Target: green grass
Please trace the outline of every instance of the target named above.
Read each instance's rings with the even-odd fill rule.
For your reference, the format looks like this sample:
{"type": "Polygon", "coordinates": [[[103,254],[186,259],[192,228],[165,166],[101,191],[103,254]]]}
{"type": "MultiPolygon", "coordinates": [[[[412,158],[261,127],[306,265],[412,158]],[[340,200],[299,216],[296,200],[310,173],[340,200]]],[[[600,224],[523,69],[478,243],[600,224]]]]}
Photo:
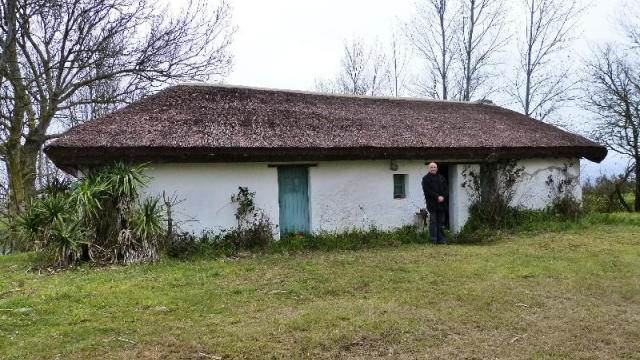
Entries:
{"type": "Polygon", "coordinates": [[[605,213],[587,213],[576,221],[568,221],[557,215],[544,213],[539,211],[523,212],[523,217],[513,230],[517,233],[528,232],[547,232],[552,231],[556,232],[583,229],[589,228],[600,225],[620,225],[622,224],[640,226],[640,213],[627,213],[623,212],[605,213]]]}
{"type": "Polygon", "coordinates": [[[227,259],[179,261],[165,260],[155,264],[124,267],[98,268],[87,267],[52,274],[29,271],[34,254],[18,254],[0,257],[0,359],[158,359],[225,358],[234,359],[259,359],[338,358],[369,359],[458,358],[567,359],[640,358],[640,228],[634,216],[612,215],[557,232],[540,231],[511,235],[485,245],[467,246],[460,245],[440,246],[413,244],[357,251],[316,251],[287,255],[269,254],[227,259]]]}

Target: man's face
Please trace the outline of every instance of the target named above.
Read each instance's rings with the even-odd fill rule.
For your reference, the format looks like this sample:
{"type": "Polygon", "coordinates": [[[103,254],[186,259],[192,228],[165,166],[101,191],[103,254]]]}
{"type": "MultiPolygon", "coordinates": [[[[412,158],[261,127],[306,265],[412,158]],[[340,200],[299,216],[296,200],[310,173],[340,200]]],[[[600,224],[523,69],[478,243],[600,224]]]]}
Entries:
{"type": "Polygon", "coordinates": [[[435,163],[431,163],[428,165],[428,169],[429,173],[434,174],[438,173],[437,172],[437,164],[435,163]]]}

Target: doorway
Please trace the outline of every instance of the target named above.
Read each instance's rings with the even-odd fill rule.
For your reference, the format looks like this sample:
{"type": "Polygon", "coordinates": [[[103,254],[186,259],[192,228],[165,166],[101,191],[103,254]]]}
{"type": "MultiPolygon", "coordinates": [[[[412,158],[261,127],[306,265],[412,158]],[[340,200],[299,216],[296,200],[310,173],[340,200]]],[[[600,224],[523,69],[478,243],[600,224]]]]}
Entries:
{"type": "Polygon", "coordinates": [[[308,167],[304,166],[282,166],[278,168],[278,185],[279,217],[280,235],[285,236],[291,233],[304,233],[306,234],[310,232],[309,205],[309,190],[308,167]]]}
{"type": "Polygon", "coordinates": [[[450,208],[451,200],[450,202],[452,188],[450,182],[450,173],[449,175],[450,169],[449,164],[445,163],[438,163],[438,174],[440,174],[446,179],[448,187],[449,196],[446,197],[446,207],[447,211],[445,213],[445,221],[444,226],[446,229],[450,229],[450,208]]]}

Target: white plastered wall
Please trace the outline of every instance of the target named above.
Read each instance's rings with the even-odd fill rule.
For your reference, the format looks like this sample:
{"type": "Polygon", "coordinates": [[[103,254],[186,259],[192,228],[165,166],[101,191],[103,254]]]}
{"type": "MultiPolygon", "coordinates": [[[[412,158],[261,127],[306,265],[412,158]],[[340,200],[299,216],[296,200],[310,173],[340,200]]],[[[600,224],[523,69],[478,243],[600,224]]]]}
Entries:
{"type": "MultiPolygon", "coordinates": [[[[426,170],[424,161],[395,161],[398,167],[396,171],[391,170],[391,161],[339,161],[319,162],[309,168],[310,221],[312,232],[337,231],[375,226],[380,229],[389,229],[413,223],[415,213],[425,205],[421,187],[421,179],[426,170]],[[406,199],[393,199],[393,174],[407,174],[406,199]]],[[[238,186],[245,186],[255,193],[256,204],[275,225],[279,222],[277,167],[269,167],[267,163],[173,164],[155,164],[146,172],[152,178],[145,193],[160,195],[164,192],[176,198],[178,203],[173,210],[173,216],[180,224],[181,230],[196,233],[210,230],[215,232],[235,227],[236,222],[234,215],[236,210],[230,199],[232,194],[238,193],[238,186]]]]}
{"type": "MultiPolygon", "coordinates": [[[[559,194],[558,188],[561,181],[569,179],[571,184],[563,186],[565,193],[570,192],[577,200],[581,200],[582,191],[579,182],[580,164],[578,159],[564,158],[539,158],[535,159],[526,159],[518,161],[516,168],[523,167],[520,179],[514,187],[514,195],[511,202],[512,206],[530,209],[545,209],[559,194]]],[[[450,164],[449,168],[450,220],[451,229],[455,232],[459,231],[468,219],[472,196],[468,188],[461,185],[470,179],[470,173],[472,172],[479,176],[480,170],[480,164],[450,164]]]]}
{"type": "Polygon", "coordinates": [[[549,205],[557,196],[566,194],[560,194],[558,188],[561,180],[571,180],[571,185],[561,187],[565,193],[569,192],[580,202],[582,195],[581,187],[579,183],[580,163],[578,159],[564,158],[541,158],[539,159],[528,159],[519,161],[517,166],[525,168],[521,175],[521,180],[516,184],[511,206],[521,207],[529,209],[543,209],[549,205]]]}
{"type": "MultiPolygon", "coordinates": [[[[420,180],[427,173],[424,160],[395,161],[398,170],[392,170],[390,160],[374,161],[331,161],[319,162],[309,168],[310,221],[312,232],[331,232],[375,226],[380,229],[390,229],[413,223],[417,211],[425,206],[420,180]],[[407,174],[406,199],[393,199],[393,174],[407,174]]],[[[275,225],[279,223],[277,167],[269,167],[267,163],[238,163],[174,164],[155,164],[147,171],[152,179],[146,193],[161,195],[163,191],[179,201],[173,212],[174,217],[180,224],[183,231],[198,233],[204,230],[218,231],[232,228],[237,224],[234,216],[236,210],[230,199],[232,194],[237,194],[239,186],[245,186],[255,193],[256,204],[275,225]]],[[[547,184],[550,174],[556,183],[566,174],[578,177],[580,164],[576,159],[545,159],[520,160],[519,165],[525,167],[521,180],[516,186],[512,205],[535,209],[545,208],[553,197],[553,187],[547,184]]],[[[449,164],[450,218],[452,230],[458,231],[468,219],[468,209],[471,199],[466,189],[462,187],[465,169],[479,171],[479,164],[449,164]]],[[[573,188],[575,198],[581,199],[581,189],[579,184],[573,188]]]]}
{"type": "Polygon", "coordinates": [[[449,193],[450,199],[449,203],[450,209],[449,213],[450,217],[450,227],[452,231],[457,232],[462,228],[468,219],[469,215],[469,207],[472,201],[470,192],[467,189],[467,185],[463,186],[468,179],[471,172],[479,174],[480,168],[479,164],[453,164],[449,166],[449,193]]]}
{"type": "Polygon", "coordinates": [[[374,226],[380,229],[389,229],[413,223],[416,212],[425,207],[424,198],[421,187],[421,179],[427,171],[423,161],[395,161],[398,170],[391,170],[391,161],[382,160],[378,161],[347,161],[321,162],[315,167],[310,168],[311,225],[314,232],[333,231],[342,231],[357,228],[367,228],[374,226]],[[406,174],[406,199],[393,199],[393,174],[406,174]]]}
{"type": "Polygon", "coordinates": [[[187,164],[173,163],[171,164],[154,164],[146,173],[152,178],[145,193],[161,195],[163,191],[168,195],[173,196],[179,201],[173,210],[173,215],[178,222],[182,231],[193,232],[197,234],[205,230],[217,232],[224,229],[229,229],[236,226],[235,212],[236,208],[231,202],[231,196],[238,193],[238,187],[243,186],[256,193],[255,198],[256,206],[264,212],[275,225],[279,220],[277,168],[269,167],[264,163],[231,163],[187,164]]]}

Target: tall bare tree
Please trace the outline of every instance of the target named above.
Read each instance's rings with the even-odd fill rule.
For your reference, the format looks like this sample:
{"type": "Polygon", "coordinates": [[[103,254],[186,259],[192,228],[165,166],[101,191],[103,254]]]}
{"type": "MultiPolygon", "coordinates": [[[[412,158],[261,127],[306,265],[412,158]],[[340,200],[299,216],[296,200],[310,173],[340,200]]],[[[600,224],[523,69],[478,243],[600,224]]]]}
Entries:
{"type": "Polygon", "coordinates": [[[45,142],[57,136],[50,131],[52,126],[62,114],[68,114],[79,106],[122,101],[135,93],[146,92],[176,80],[219,79],[229,72],[232,62],[229,48],[234,30],[229,4],[223,2],[216,8],[210,8],[204,3],[191,3],[176,16],[170,15],[167,9],[158,8],[142,0],[0,0],[0,43],[2,50],[0,73],[0,158],[6,165],[11,211],[18,212],[22,204],[34,194],[38,153],[45,142]],[[107,80],[116,89],[104,97],[105,92],[88,90],[97,88],[107,80]]]}
{"type": "Polygon", "coordinates": [[[406,86],[407,72],[407,68],[409,61],[409,54],[405,45],[395,31],[392,35],[390,46],[389,74],[390,78],[390,83],[393,96],[397,97],[401,96],[406,86]]]}
{"type": "Polygon", "coordinates": [[[508,91],[508,95],[517,103],[525,115],[534,117],[540,120],[544,120],[567,102],[573,99],[572,91],[576,85],[576,81],[572,81],[570,62],[562,56],[573,41],[573,32],[583,10],[577,0],[521,0],[525,15],[523,33],[519,47],[519,64],[513,84],[508,91]]]}
{"type": "Polygon", "coordinates": [[[315,86],[317,90],[326,92],[359,95],[383,95],[387,93],[389,78],[389,61],[380,44],[376,42],[374,46],[368,47],[362,39],[357,38],[350,41],[345,41],[343,50],[343,55],[340,62],[341,66],[339,72],[334,78],[328,79],[316,79],[315,86]]]}
{"type": "Polygon", "coordinates": [[[498,54],[507,43],[508,37],[505,27],[507,18],[504,2],[499,0],[424,0],[417,4],[416,14],[406,26],[407,36],[424,62],[429,76],[425,79],[418,79],[417,87],[419,92],[432,98],[443,99],[453,98],[468,101],[484,88],[485,94],[490,91],[498,54]]]}
{"type": "Polygon", "coordinates": [[[459,54],[460,65],[462,66],[460,88],[461,100],[470,101],[481,88],[485,87],[485,94],[491,91],[492,86],[491,82],[495,75],[495,68],[497,64],[497,56],[508,42],[509,37],[505,29],[507,16],[504,2],[500,0],[463,0],[460,9],[460,15],[459,54]]]}
{"type": "Polygon", "coordinates": [[[640,211],[640,56],[640,50],[616,50],[613,46],[609,45],[597,52],[587,66],[588,72],[588,79],[585,87],[587,107],[598,116],[598,124],[596,133],[596,138],[612,150],[623,155],[629,156],[634,162],[633,171],[636,181],[634,211],[640,211]]]}
{"type": "Polygon", "coordinates": [[[419,92],[426,96],[436,99],[447,99],[451,96],[450,91],[453,81],[452,77],[453,65],[455,57],[455,38],[457,30],[455,21],[456,13],[451,0],[425,0],[417,4],[416,14],[405,26],[406,35],[423,60],[428,74],[426,79],[419,79],[416,83],[419,92]]]}

